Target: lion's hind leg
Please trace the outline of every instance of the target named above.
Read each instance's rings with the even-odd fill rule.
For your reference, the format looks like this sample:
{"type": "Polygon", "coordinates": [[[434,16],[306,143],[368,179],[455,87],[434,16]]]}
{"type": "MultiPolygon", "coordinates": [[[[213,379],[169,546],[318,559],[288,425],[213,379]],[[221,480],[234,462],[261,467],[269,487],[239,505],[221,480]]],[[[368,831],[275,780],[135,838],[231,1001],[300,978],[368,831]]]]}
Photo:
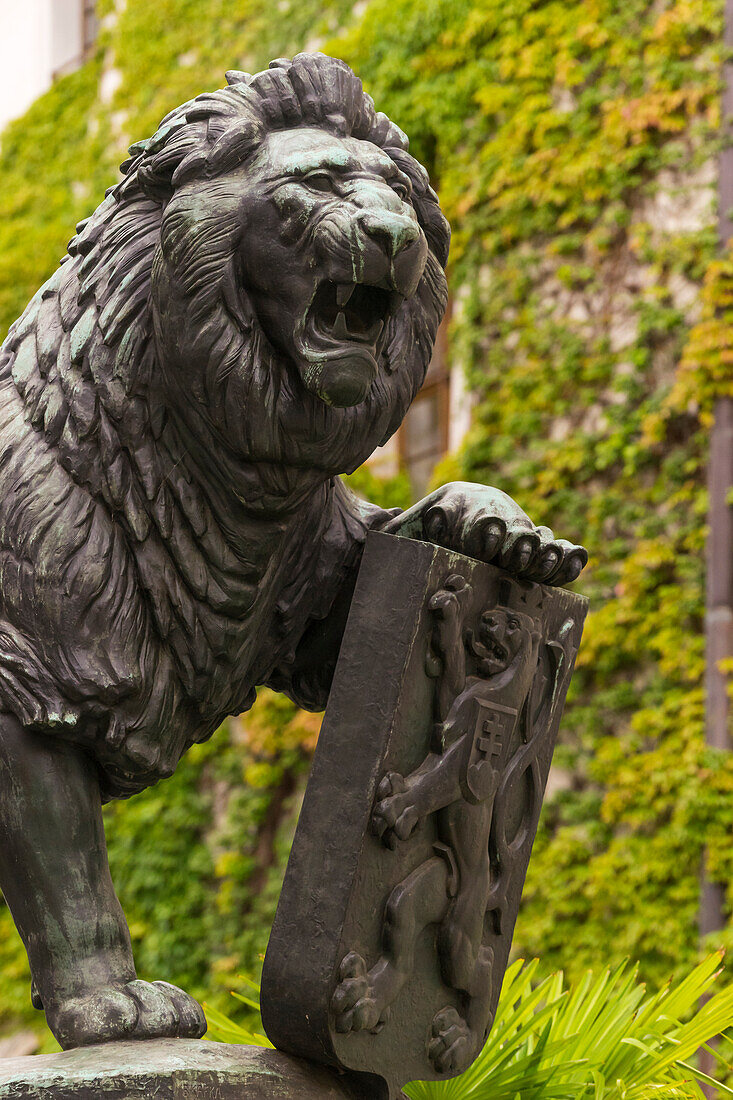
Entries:
{"type": "Polygon", "coordinates": [[[384,1022],[389,1009],[412,974],[416,940],[423,929],[442,920],[445,916],[448,904],[448,867],[442,858],[432,857],[417,868],[392,890],[386,905],[382,935],[383,954],[369,971],[361,955],[350,951],[341,963],[340,982],[333,995],[332,1006],[336,1022],[336,1030],[343,1033],[362,1030],[377,1031],[384,1022]]]}
{"type": "Polygon", "coordinates": [[[137,981],[127,925],[110,877],[96,768],[83,751],[22,728],[13,716],[0,712],[0,886],[28,952],[37,1002],[43,1005],[50,1028],[65,1048],[125,1038],[147,1038],[173,1035],[200,1036],[206,1028],[201,1008],[184,992],[166,984],[137,981]]]}

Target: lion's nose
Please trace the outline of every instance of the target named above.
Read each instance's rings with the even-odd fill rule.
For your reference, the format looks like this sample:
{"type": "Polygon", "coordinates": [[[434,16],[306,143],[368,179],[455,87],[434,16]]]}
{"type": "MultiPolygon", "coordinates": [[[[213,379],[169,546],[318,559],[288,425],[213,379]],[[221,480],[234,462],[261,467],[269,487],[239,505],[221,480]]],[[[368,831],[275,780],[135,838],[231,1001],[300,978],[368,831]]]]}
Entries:
{"type": "Polygon", "coordinates": [[[363,211],[358,223],[364,235],[371,243],[369,247],[361,248],[362,280],[379,284],[384,279],[404,297],[411,297],[415,292],[423,273],[427,257],[427,243],[416,221],[398,213],[387,211],[363,211]]]}
{"type": "Polygon", "coordinates": [[[360,219],[364,231],[383,248],[391,258],[395,257],[409,245],[419,239],[420,233],[418,225],[410,219],[401,215],[385,212],[378,215],[370,212],[365,212],[360,219]]]}

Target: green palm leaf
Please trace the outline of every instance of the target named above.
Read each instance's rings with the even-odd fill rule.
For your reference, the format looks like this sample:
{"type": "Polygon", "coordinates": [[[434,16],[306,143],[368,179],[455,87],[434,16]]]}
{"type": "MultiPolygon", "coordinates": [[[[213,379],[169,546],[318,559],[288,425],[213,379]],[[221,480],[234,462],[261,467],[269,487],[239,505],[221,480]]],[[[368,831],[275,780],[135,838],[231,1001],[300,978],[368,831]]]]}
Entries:
{"type": "MultiPolygon", "coordinates": [[[[567,984],[561,971],[537,981],[538,960],[514,962],[506,971],[492,1032],[475,1062],[463,1075],[447,1081],[410,1083],[404,1090],[410,1100],[678,1100],[704,1100],[701,1083],[717,1088],[721,1095],[733,1096],[733,1089],[697,1070],[689,1060],[715,1036],[722,1035],[725,1050],[733,1041],[724,1031],[733,1027],[733,985],[710,992],[721,974],[721,952],[709,956],[678,982],[669,981],[658,991],[650,995],[628,961],[597,975],[589,971],[574,985],[567,984]]],[[[225,1042],[269,1046],[267,1038],[259,1032],[247,1030],[208,1006],[209,1037],[225,1042]]],[[[713,1052],[726,1071],[732,1068],[720,1049],[713,1052]]],[[[258,1007],[254,998],[233,994],[249,1008],[258,1007]]],[[[255,992],[257,984],[245,979],[255,992]]]]}
{"type": "Polygon", "coordinates": [[[704,961],[680,981],[650,995],[637,979],[636,969],[626,963],[595,976],[587,972],[574,987],[567,988],[561,972],[535,985],[536,962],[524,967],[515,963],[507,972],[497,1012],[497,1021],[480,1056],[466,1073],[452,1081],[411,1083],[404,1091],[413,1100],[514,1100],[518,1094],[522,1100],[647,1100],[678,1097],[682,1100],[704,1100],[700,1082],[713,1084],[726,1094],[733,1094],[725,1085],[701,1075],[688,1061],[704,1043],[733,1024],[733,987],[721,989],[700,1006],[700,1001],[719,976],[721,956],[717,953],[704,961]]]}

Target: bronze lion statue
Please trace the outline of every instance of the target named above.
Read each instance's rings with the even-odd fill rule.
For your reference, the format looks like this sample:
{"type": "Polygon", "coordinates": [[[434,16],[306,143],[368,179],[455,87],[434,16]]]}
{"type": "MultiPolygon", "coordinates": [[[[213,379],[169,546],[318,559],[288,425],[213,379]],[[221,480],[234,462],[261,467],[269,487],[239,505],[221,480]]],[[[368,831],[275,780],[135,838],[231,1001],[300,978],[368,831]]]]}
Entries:
{"type": "Polygon", "coordinates": [[[423,380],[445,304],[449,230],[423,167],[409,154],[406,136],[380,112],[346,64],[323,55],[300,54],[256,75],[229,72],[227,88],[199,96],[168,114],[153,137],[132,146],[120,181],[73,237],[61,264],[12,327],[0,354],[0,886],[29,952],[35,1002],[64,1048],[123,1038],[202,1035],[206,1027],[201,1009],[187,994],[164,982],[137,980],[126,923],[109,875],[101,813],[103,800],[128,796],[171,774],[187,747],[210,737],[224,717],[250,708],[258,685],[269,684],[309,709],[325,706],[366,531],[373,527],[439,542],[532,578],[559,584],[577,577],[586,551],[554,538],[499,491],[463,483],[446,486],[401,515],[362,502],[340,482],[396,431],[423,380]]]}

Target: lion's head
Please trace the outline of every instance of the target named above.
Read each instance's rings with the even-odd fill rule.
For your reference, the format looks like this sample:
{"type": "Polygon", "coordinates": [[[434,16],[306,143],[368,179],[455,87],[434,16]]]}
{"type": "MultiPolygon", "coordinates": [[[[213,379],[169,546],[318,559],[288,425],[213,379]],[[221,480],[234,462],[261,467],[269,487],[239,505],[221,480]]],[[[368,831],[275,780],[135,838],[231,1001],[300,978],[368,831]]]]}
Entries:
{"type": "MultiPolygon", "coordinates": [[[[253,309],[270,342],[293,362],[306,389],[328,404],[343,407],[362,403],[378,371],[389,322],[417,289],[425,267],[429,247],[410,201],[411,182],[385,151],[367,140],[352,138],[334,123],[330,131],[316,126],[271,132],[243,168],[227,176],[227,193],[220,205],[231,203],[231,215],[244,229],[237,256],[253,309]]],[[[174,207],[188,209],[200,198],[201,188],[194,183],[189,194],[184,190],[174,201],[174,207]]]]}
{"type": "Polygon", "coordinates": [[[235,457],[258,462],[258,477],[292,491],[298,479],[351,471],[397,429],[424,376],[447,295],[443,272],[450,234],[424,170],[407,151],[407,138],[374,105],[346,64],[321,54],[301,54],[254,76],[229,72],[229,87],[198,97],[167,115],[154,137],[132,146],[124,178],[69,244],[81,285],[80,300],[94,298],[106,346],[122,345],[113,370],[129,396],[162,386],[162,400],[184,423],[184,434],[196,441],[212,432],[235,457]]]}
{"type": "Polygon", "coordinates": [[[476,637],[471,636],[469,643],[474,654],[478,659],[478,665],[481,676],[490,677],[506,670],[522,652],[531,653],[534,638],[537,634],[537,624],[529,615],[500,606],[482,613],[476,637]]]}

